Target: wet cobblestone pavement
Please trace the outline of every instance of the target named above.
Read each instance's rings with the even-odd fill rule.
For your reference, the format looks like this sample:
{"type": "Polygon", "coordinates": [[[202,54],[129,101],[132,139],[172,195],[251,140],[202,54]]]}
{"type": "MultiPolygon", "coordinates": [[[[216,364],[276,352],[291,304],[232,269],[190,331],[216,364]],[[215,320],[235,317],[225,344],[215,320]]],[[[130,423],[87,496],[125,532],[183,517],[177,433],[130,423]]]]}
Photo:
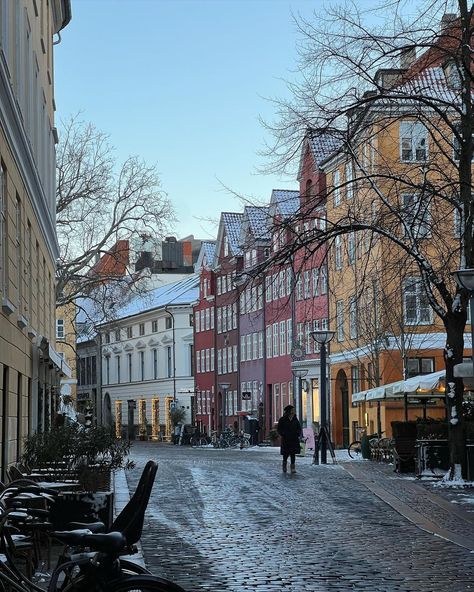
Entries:
{"type": "Polygon", "coordinates": [[[261,592],[293,591],[328,592],[345,591],[372,592],[460,592],[474,590],[474,553],[422,530],[395,511],[339,465],[313,467],[307,462],[299,462],[297,476],[282,475],[279,455],[273,450],[230,450],[196,449],[151,443],[138,443],[133,446],[132,455],[138,466],[127,475],[130,489],[134,489],[146,461],[153,457],[160,465],[148,509],[142,539],[142,548],[147,566],[155,573],[172,579],[189,591],[209,590],[238,592],[249,590],[261,592]]]}

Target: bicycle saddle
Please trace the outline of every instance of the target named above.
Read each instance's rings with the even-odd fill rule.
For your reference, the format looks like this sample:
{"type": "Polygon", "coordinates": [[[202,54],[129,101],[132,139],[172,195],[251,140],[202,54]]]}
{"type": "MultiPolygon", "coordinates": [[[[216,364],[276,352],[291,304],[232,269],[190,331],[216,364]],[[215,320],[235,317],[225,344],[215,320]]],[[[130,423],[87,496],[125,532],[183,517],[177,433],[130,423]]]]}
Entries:
{"type": "Polygon", "coordinates": [[[82,530],[68,531],[56,531],[51,533],[51,536],[68,545],[89,547],[95,550],[107,554],[119,553],[126,545],[126,538],[119,532],[112,532],[105,534],[93,534],[87,529],[82,530]]]}
{"type": "Polygon", "coordinates": [[[74,522],[68,523],[67,528],[73,530],[89,530],[92,534],[103,533],[106,529],[104,522],[97,521],[99,522],[88,523],[74,522]]]}

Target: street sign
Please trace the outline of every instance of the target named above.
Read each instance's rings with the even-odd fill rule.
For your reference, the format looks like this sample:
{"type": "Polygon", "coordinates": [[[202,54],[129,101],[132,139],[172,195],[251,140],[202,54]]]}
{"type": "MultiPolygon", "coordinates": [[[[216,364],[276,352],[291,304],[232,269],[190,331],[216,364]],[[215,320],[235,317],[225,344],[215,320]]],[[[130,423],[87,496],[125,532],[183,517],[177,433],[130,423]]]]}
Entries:
{"type": "Polygon", "coordinates": [[[242,393],[242,400],[251,400],[251,392],[245,391],[243,392],[242,393]]]}

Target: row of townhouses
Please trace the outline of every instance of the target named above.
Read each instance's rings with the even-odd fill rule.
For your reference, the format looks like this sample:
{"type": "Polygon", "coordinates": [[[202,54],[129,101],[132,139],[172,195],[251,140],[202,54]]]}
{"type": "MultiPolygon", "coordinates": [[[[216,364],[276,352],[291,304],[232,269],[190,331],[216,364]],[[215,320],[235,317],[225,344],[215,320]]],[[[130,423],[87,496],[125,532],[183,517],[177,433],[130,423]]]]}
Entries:
{"type": "MultiPolygon", "coordinates": [[[[305,427],[318,426],[321,418],[319,345],[313,338],[314,330],[334,331],[329,348],[327,408],[332,438],[337,446],[345,446],[360,435],[360,430],[391,432],[391,421],[421,417],[444,418],[444,364],[445,330],[429,303],[418,268],[392,242],[370,230],[377,225],[428,254],[443,267],[442,252],[456,252],[459,235],[459,211],[416,193],[420,176],[435,168],[444,172],[440,183],[456,178],[456,138],[441,136],[442,122],[432,115],[428,117],[406,103],[402,111],[381,100],[365,113],[355,115],[351,140],[334,131],[308,129],[301,146],[297,189],[273,191],[268,206],[246,206],[241,213],[222,212],[216,239],[203,244],[196,270],[199,275],[199,298],[194,308],[194,329],[196,393],[196,421],[203,431],[219,431],[229,426],[245,428],[245,418],[254,417],[259,421],[261,438],[267,437],[288,403],[294,403],[305,427]],[[354,226],[322,243],[316,239],[326,230],[342,222],[354,226]],[[434,243],[434,230],[443,224],[443,246],[434,243]],[[410,397],[399,381],[412,379],[410,397]]],[[[379,88],[370,91],[373,97],[395,87],[403,97],[419,88],[453,101],[456,84],[447,52],[430,49],[421,56],[403,55],[400,67],[378,72],[379,88]]],[[[433,186],[438,180],[433,173],[430,178],[433,186]]],[[[466,333],[465,342],[470,347],[470,338],[466,333]]]]}

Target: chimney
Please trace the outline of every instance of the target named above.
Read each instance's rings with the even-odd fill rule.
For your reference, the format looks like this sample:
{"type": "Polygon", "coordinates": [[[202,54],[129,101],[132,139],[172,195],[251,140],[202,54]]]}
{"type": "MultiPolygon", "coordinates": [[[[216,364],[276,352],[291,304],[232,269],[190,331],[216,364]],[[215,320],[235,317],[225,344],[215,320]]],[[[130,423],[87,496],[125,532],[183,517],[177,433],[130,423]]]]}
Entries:
{"type": "Polygon", "coordinates": [[[440,24],[440,32],[445,32],[450,26],[458,17],[459,16],[455,13],[446,13],[442,16],[440,24]]]}
{"type": "Polygon", "coordinates": [[[405,70],[409,68],[413,64],[416,59],[416,47],[410,47],[401,50],[400,57],[400,68],[405,70]]]}

